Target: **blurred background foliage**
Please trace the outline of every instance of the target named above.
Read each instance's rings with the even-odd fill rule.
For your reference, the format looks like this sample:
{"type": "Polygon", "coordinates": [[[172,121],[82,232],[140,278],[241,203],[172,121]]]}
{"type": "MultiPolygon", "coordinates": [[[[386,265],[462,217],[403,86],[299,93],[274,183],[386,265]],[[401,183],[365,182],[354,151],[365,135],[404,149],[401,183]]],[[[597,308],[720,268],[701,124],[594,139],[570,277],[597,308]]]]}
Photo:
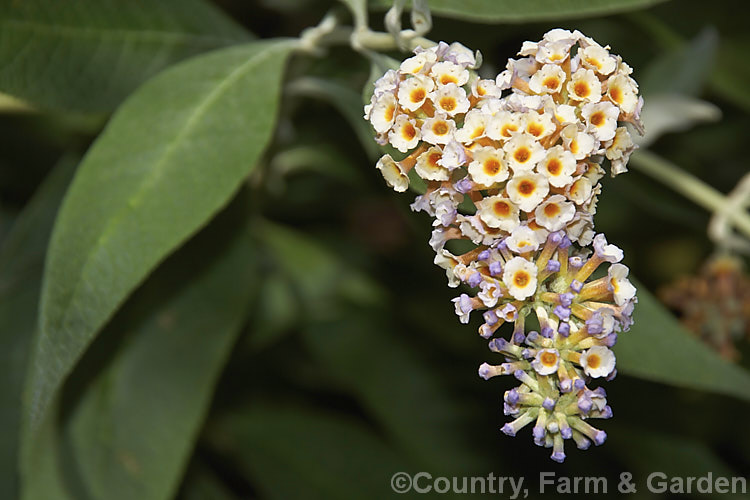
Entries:
{"type": "MultiPolygon", "coordinates": [[[[571,453],[565,464],[554,463],[524,435],[514,440],[502,434],[502,395],[512,381],[481,382],[475,370],[488,356],[485,342],[455,318],[443,272],[432,264],[428,218],[409,212],[410,196],[395,196],[372,166],[379,152],[361,115],[363,90],[371,79],[370,62],[343,44],[317,56],[293,52],[293,42],[251,42],[255,39],[294,38],[333,9],[346,20],[345,6],[322,0],[12,1],[0,4],[0,362],[0,498],[95,499],[383,498],[391,495],[390,476],[397,471],[452,475],[527,476],[533,498],[538,471],[611,477],[630,470],[641,485],[650,471],[679,475],[750,475],[750,436],[744,430],[750,392],[748,338],[738,339],[733,364],[696,339],[653,294],[683,275],[696,275],[715,249],[706,232],[710,213],[642,172],[636,155],[630,173],[605,182],[596,227],[625,250],[625,262],[640,280],[636,324],[616,347],[621,376],[607,388],[616,417],[602,425],[611,437],[602,448],[571,453]]],[[[536,40],[551,27],[577,29],[607,45],[634,68],[645,98],[646,134],[642,147],[727,194],[748,171],[747,147],[750,65],[744,2],[620,0],[564,1],[433,0],[433,40],[458,41],[484,54],[483,75],[494,76],[525,40],[536,40]]],[[[370,4],[372,24],[379,29],[387,0],[370,4]]],[[[713,333],[716,320],[701,323],[686,326],[713,333]]],[[[747,307],[735,320],[747,329],[747,307]]],[[[640,487],[636,498],[656,497],[640,487]]],[[[706,308],[715,296],[701,296],[706,308]]]]}

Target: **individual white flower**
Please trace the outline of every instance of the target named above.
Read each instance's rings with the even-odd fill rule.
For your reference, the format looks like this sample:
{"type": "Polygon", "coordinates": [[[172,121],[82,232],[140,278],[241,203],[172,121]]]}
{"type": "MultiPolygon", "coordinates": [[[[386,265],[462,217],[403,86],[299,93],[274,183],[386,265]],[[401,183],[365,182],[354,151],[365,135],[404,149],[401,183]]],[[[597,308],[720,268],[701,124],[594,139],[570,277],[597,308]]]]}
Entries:
{"type": "Polygon", "coordinates": [[[477,183],[487,187],[492,187],[495,183],[504,181],[508,178],[509,174],[508,168],[503,161],[503,150],[497,149],[490,146],[481,147],[473,151],[473,160],[468,167],[468,171],[472,179],[477,183]]]}
{"type": "Polygon", "coordinates": [[[452,83],[461,86],[465,85],[469,79],[469,72],[463,67],[450,61],[441,61],[432,66],[429,73],[439,85],[445,85],[452,83]]]}
{"type": "Polygon", "coordinates": [[[593,240],[595,233],[593,229],[593,214],[578,211],[575,215],[572,222],[568,223],[565,229],[570,240],[574,242],[578,242],[580,246],[584,247],[589,245],[593,240]]]}
{"type": "Polygon", "coordinates": [[[485,79],[477,79],[472,82],[471,89],[472,95],[480,99],[489,98],[497,98],[501,97],[501,90],[493,80],[485,79]]]}
{"type": "Polygon", "coordinates": [[[614,71],[617,65],[617,61],[615,57],[611,56],[607,49],[597,44],[592,44],[582,49],[578,53],[582,65],[586,68],[591,69],[602,75],[608,75],[614,71]]]}
{"type": "Polygon", "coordinates": [[[591,135],[585,132],[579,130],[577,124],[567,125],[562,131],[561,134],[565,148],[573,154],[576,160],[580,160],[589,156],[597,146],[595,138],[591,135]]]}
{"type": "Polygon", "coordinates": [[[601,98],[601,84],[593,70],[582,68],[573,73],[566,87],[568,92],[569,98],[580,101],[589,102],[598,102],[601,98]]]}
{"type": "Polygon", "coordinates": [[[506,186],[506,190],[511,201],[517,205],[522,210],[526,212],[532,212],[546,196],[549,191],[549,185],[547,179],[543,175],[532,172],[523,172],[515,175],[506,186]]]}
{"type": "Polygon", "coordinates": [[[439,165],[438,162],[442,156],[441,150],[437,147],[433,146],[419,156],[416,161],[415,170],[422,179],[436,181],[446,181],[450,179],[450,171],[446,168],[439,165]]]}
{"type": "Polygon", "coordinates": [[[581,109],[581,114],[588,124],[587,130],[591,132],[600,141],[608,141],[614,137],[617,126],[617,121],[620,111],[616,106],[607,101],[603,101],[598,103],[585,103],[581,109]]]}
{"type": "Polygon", "coordinates": [[[634,113],[638,104],[638,88],[636,82],[628,76],[621,74],[615,74],[607,80],[607,97],[625,113],[628,114],[634,113]]]}
{"type": "Polygon", "coordinates": [[[558,371],[560,358],[558,351],[555,349],[540,349],[535,357],[531,362],[532,368],[540,375],[550,375],[558,371]]]}
{"type": "Polygon", "coordinates": [[[555,94],[561,91],[566,78],[566,74],[562,68],[555,64],[545,64],[535,73],[531,77],[528,83],[531,90],[538,94],[555,94]]]}
{"type": "Polygon", "coordinates": [[[577,30],[572,31],[561,28],[555,28],[550,30],[543,35],[543,42],[554,42],[563,41],[567,43],[571,46],[584,38],[581,32],[577,30]]]}
{"type": "Polygon", "coordinates": [[[578,205],[580,205],[589,200],[593,191],[593,186],[590,180],[585,177],[580,177],[574,181],[567,190],[568,198],[578,205]]]}
{"type": "Polygon", "coordinates": [[[421,131],[422,139],[427,143],[435,145],[448,143],[453,139],[453,135],[455,131],[455,123],[453,120],[446,117],[444,115],[436,114],[435,116],[424,121],[421,131]]]}
{"type": "Polygon", "coordinates": [[[394,125],[388,136],[390,144],[401,152],[404,153],[417,146],[420,138],[419,130],[416,126],[414,120],[409,119],[406,115],[400,115],[396,120],[394,125]]]}
{"type": "Polygon", "coordinates": [[[614,263],[620,262],[624,255],[622,250],[614,244],[609,244],[604,235],[600,233],[594,237],[593,242],[595,253],[598,257],[607,262],[614,263]]]}
{"type": "Polygon", "coordinates": [[[553,121],[553,116],[547,112],[541,113],[534,111],[523,114],[523,131],[539,140],[550,135],[557,129],[553,121]]]}
{"type": "Polygon", "coordinates": [[[478,109],[473,109],[466,114],[462,128],[458,130],[455,135],[456,140],[463,143],[468,144],[479,138],[484,137],[490,118],[487,114],[478,109]]]}
{"type": "Polygon", "coordinates": [[[386,154],[377,161],[376,168],[381,171],[381,173],[389,186],[398,192],[403,192],[407,190],[409,186],[409,179],[399,163],[395,162],[390,155],[386,154]]]}
{"type": "Polygon", "coordinates": [[[615,367],[616,361],[614,353],[606,347],[602,346],[593,346],[582,353],[580,357],[580,364],[586,374],[594,378],[605,377],[611,374],[615,367]]]}
{"type": "Polygon", "coordinates": [[[502,293],[498,283],[494,280],[488,280],[490,279],[481,281],[480,287],[481,291],[476,295],[482,302],[484,306],[489,308],[494,307],[502,296],[502,293]]]}
{"type": "Polygon", "coordinates": [[[374,101],[368,117],[377,133],[384,133],[390,130],[395,121],[397,106],[398,106],[396,98],[392,93],[383,93],[378,99],[374,101]]]}
{"type": "Polygon", "coordinates": [[[515,205],[510,200],[499,195],[486,197],[477,203],[478,214],[480,218],[487,226],[509,232],[520,224],[518,207],[515,205]]]}
{"type": "Polygon", "coordinates": [[[564,126],[569,124],[578,123],[579,119],[576,115],[576,106],[562,104],[557,106],[552,109],[553,114],[558,123],[564,126]]]}
{"type": "Polygon", "coordinates": [[[562,146],[558,145],[547,150],[546,156],[537,166],[537,171],[546,177],[550,185],[560,188],[570,184],[573,180],[572,176],[576,170],[576,160],[572,153],[566,150],[562,146]]]}
{"type": "Polygon", "coordinates": [[[505,240],[507,247],[513,252],[519,254],[535,251],[539,248],[540,243],[539,238],[537,233],[526,225],[520,225],[512,230],[511,234],[505,240]]]}
{"type": "Polygon", "coordinates": [[[458,262],[453,254],[442,248],[436,255],[434,259],[434,264],[444,269],[445,269],[449,287],[455,288],[462,282],[454,273],[454,269],[458,262]]]}
{"type": "Polygon", "coordinates": [[[443,54],[443,59],[454,63],[466,68],[471,68],[476,66],[476,59],[473,51],[458,42],[454,42],[449,45],[448,50],[443,54]]]}
{"type": "Polygon", "coordinates": [[[615,176],[628,170],[626,166],[630,156],[636,147],[629,133],[625,127],[620,127],[616,129],[615,135],[611,143],[607,147],[605,153],[606,157],[611,161],[611,175],[615,176]]]}
{"type": "Polygon", "coordinates": [[[423,106],[428,96],[433,90],[435,85],[433,80],[426,76],[418,75],[407,79],[400,84],[398,92],[398,101],[401,107],[409,111],[415,111],[423,106]]]}
{"type": "Polygon", "coordinates": [[[437,110],[442,112],[450,116],[454,116],[457,114],[461,114],[466,112],[470,106],[465,90],[453,83],[440,86],[434,91],[429,96],[437,110]]]}
{"type": "Polygon", "coordinates": [[[536,60],[541,63],[561,63],[569,57],[571,48],[575,41],[566,39],[561,39],[561,40],[546,42],[539,44],[538,50],[535,56],[536,60]]]}
{"type": "Polygon", "coordinates": [[[450,140],[447,145],[443,149],[442,157],[438,162],[439,165],[451,170],[455,170],[455,169],[465,165],[468,161],[468,156],[464,147],[460,143],[455,140],[450,140]]]}
{"type": "Polygon", "coordinates": [[[525,56],[534,56],[538,49],[538,42],[524,41],[522,44],[521,50],[516,55],[525,56]]]}
{"type": "Polygon", "coordinates": [[[415,75],[420,74],[426,74],[430,68],[437,60],[437,55],[431,51],[423,51],[403,61],[400,66],[400,71],[406,73],[415,75]]]}
{"type": "Polygon", "coordinates": [[[523,172],[532,170],[536,165],[545,155],[545,151],[541,144],[532,136],[523,133],[519,133],[510,138],[503,146],[508,164],[512,168],[514,172],[523,172]]]}
{"type": "Polygon", "coordinates": [[[610,266],[608,270],[608,278],[613,291],[615,303],[619,306],[623,306],[627,302],[633,299],[636,293],[636,289],[627,278],[629,271],[628,267],[622,264],[616,263],[610,266]]]}
{"type": "Polygon", "coordinates": [[[512,137],[521,127],[521,120],[519,115],[506,110],[500,110],[491,119],[486,132],[487,136],[494,140],[506,140],[512,137]]]}
{"type": "Polygon", "coordinates": [[[385,93],[394,93],[400,81],[400,75],[396,70],[390,69],[380,78],[374,83],[374,95],[376,98],[385,93]]]}
{"type": "Polygon", "coordinates": [[[535,294],[537,286],[537,268],[535,264],[522,257],[517,256],[506,262],[503,271],[503,282],[506,286],[511,296],[518,300],[523,300],[535,294]]]}
{"type": "Polygon", "coordinates": [[[557,231],[566,226],[566,224],[572,220],[576,212],[575,205],[567,201],[565,197],[561,195],[552,195],[535,209],[535,222],[550,231],[557,231]]]}

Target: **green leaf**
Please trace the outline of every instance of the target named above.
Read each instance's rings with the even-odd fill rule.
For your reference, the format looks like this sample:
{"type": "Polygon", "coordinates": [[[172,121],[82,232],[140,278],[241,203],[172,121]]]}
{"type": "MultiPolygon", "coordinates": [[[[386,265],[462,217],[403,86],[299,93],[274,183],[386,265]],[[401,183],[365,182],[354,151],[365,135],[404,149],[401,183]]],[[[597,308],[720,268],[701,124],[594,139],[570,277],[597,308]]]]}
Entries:
{"type": "Polygon", "coordinates": [[[677,386],[733,396],[750,401],[750,373],[736,365],[727,362],[707,346],[688,333],[643,285],[633,280],[638,289],[638,303],[635,308],[634,323],[630,331],[621,335],[616,348],[618,370],[624,374],[677,386]]]}
{"type": "Polygon", "coordinates": [[[0,498],[17,498],[17,467],[21,410],[20,404],[27,359],[36,325],[37,312],[42,279],[45,252],[58,208],[75,169],[76,159],[66,158],[58,164],[16,220],[0,251],[0,368],[0,427],[5,430],[0,434],[0,498]]]}
{"type": "Polygon", "coordinates": [[[402,459],[370,429],[357,420],[331,413],[326,413],[298,407],[259,407],[230,418],[223,419],[213,430],[213,438],[219,445],[239,454],[243,465],[265,498],[278,499],[302,498],[309,499],[349,499],[354,498],[375,499],[390,498],[393,494],[390,485],[391,476],[396,472],[415,469],[402,459]]]}
{"type": "MultiPolygon", "coordinates": [[[[453,18],[482,23],[509,23],[569,19],[611,14],[649,7],[666,0],[588,0],[584,1],[574,0],[429,0],[429,6],[433,14],[453,18]]],[[[392,0],[375,0],[374,4],[380,7],[390,7],[392,0]]]]}
{"type": "MultiPolygon", "coordinates": [[[[93,498],[154,500],[173,498],[183,471],[212,398],[214,387],[241,329],[258,286],[257,251],[249,225],[227,242],[212,226],[158,271],[122,312],[123,320],[113,322],[100,339],[127,336],[109,364],[85,389],[70,417],[69,429],[72,451],[78,465],[82,482],[93,498]],[[185,271],[197,265],[200,269],[185,283],[185,271]],[[159,300],[171,287],[177,291],[167,294],[168,300],[159,300]],[[207,250],[195,251],[196,244],[207,250]],[[136,316],[136,321],[127,321],[130,316],[136,316]]],[[[84,383],[88,382],[89,373],[83,373],[84,383]]]]}
{"type": "Polygon", "coordinates": [[[0,90],[44,107],[89,111],[111,111],[140,84],[170,64],[196,54],[249,40],[248,34],[213,5],[202,0],[162,0],[158,2],[118,0],[69,0],[65,2],[51,2],[43,0],[25,0],[21,2],[4,0],[0,7],[0,90]]]}
{"type": "Polygon", "coordinates": [[[85,157],[64,202],[54,230],[47,261],[40,314],[40,330],[35,342],[25,397],[26,410],[31,434],[42,419],[47,405],[95,335],[127,297],[162,260],[207,222],[230,198],[255,165],[273,133],[281,78],[287,57],[296,44],[292,41],[283,40],[253,43],[208,54],[171,68],[146,84],[124,104],[85,157]]]}

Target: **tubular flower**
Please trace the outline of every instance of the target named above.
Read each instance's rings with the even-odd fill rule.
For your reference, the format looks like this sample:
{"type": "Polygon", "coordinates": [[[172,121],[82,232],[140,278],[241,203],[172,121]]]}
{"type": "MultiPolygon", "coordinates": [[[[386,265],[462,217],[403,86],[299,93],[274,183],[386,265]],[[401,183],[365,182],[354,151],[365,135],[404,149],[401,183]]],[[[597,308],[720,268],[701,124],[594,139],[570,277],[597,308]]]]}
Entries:
{"type": "Polygon", "coordinates": [[[377,163],[388,184],[398,192],[408,189],[410,172],[425,180],[428,189],[411,204],[414,211],[424,211],[435,219],[430,244],[436,253],[435,263],[445,270],[449,286],[467,289],[452,301],[461,323],[468,323],[474,310],[484,318],[478,334],[490,341],[490,350],[505,356],[505,364],[480,366],[479,373],[484,379],[507,374],[515,376],[522,384],[505,394],[505,413],[516,418],[501,429],[510,436],[532,422],[535,444],[553,448],[552,460],[564,460],[563,441],[572,438],[579,448],[602,444],[607,434],[586,423],[588,418],[608,418],[612,415],[603,389],[587,387],[593,378],[613,379],[616,373],[613,347],[619,333],[629,330],[636,297],[621,250],[593,229],[604,159],[609,159],[611,176],[624,172],[634,147],[626,123],[642,132],[639,116],[642,102],[630,69],[620,58],[581,33],[554,29],[538,43],[524,42],[520,59],[512,59],[495,81],[478,79],[475,59],[469,50],[457,43],[422,49],[377,81],[371,102],[365,108],[365,118],[372,122],[378,144],[389,144],[405,154],[399,162],[386,155],[377,163]],[[448,249],[450,240],[469,240],[474,249],[457,256],[448,249]],[[505,322],[513,325],[509,338],[494,337],[505,322]],[[540,331],[526,331],[527,318],[534,314],[540,331]]]}

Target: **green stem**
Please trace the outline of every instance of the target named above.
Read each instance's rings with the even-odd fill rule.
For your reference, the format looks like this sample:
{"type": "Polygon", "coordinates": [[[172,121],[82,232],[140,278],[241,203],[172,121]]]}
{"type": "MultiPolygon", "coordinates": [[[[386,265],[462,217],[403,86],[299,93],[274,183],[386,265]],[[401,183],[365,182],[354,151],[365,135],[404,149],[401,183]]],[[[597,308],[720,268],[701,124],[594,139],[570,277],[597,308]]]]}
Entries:
{"type": "MultiPolygon", "coordinates": [[[[721,212],[728,200],[726,196],[704,182],[663,158],[647,150],[640,150],[633,154],[629,163],[638,170],[658,180],[687,198],[711,212],[721,212]]],[[[750,214],[743,211],[736,211],[727,215],[735,227],[750,238],[750,214]]]]}

